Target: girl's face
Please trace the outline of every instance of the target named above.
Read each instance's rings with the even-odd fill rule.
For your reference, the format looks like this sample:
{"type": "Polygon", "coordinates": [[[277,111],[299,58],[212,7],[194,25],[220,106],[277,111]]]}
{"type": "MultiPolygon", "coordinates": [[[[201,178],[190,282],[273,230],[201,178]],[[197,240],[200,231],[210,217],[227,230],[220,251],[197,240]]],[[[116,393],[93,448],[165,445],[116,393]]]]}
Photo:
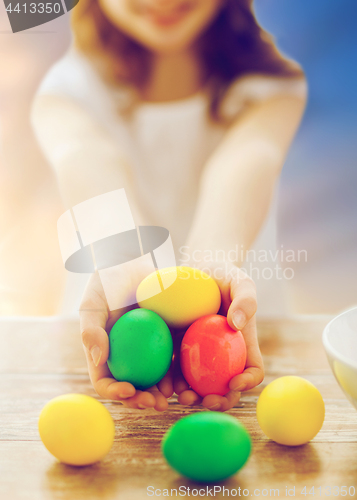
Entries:
{"type": "Polygon", "coordinates": [[[127,35],[151,51],[168,54],[188,49],[197,38],[215,18],[224,0],[99,0],[101,7],[111,22],[127,35]]]}

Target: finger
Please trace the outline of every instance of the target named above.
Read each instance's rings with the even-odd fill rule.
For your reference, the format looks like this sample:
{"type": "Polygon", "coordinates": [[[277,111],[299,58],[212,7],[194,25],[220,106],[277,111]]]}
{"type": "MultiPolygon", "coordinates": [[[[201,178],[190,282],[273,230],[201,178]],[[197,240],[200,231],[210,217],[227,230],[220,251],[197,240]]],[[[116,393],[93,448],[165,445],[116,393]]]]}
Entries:
{"type": "Polygon", "coordinates": [[[176,374],[173,381],[173,385],[175,394],[179,395],[185,391],[186,391],[189,389],[189,385],[186,381],[181,373],[177,375],[176,374]]]}
{"type": "Polygon", "coordinates": [[[221,305],[218,314],[225,316],[227,316],[228,310],[232,301],[231,296],[231,286],[230,284],[231,280],[227,278],[227,271],[234,276],[238,273],[238,268],[232,264],[231,264],[227,270],[222,268],[221,272],[217,274],[217,269],[214,270],[214,278],[220,290],[221,294],[221,305]]]}
{"type": "Polygon", "coordinates": [[[229,389],[240,392],[250,390],[262,382],[264,377],[264,366],[258,343],[255,318],[254,316],[242,331],[246,346],[247,352],[247,358],[245,370],[240,374],[232,378],[229,383],[229,389]]]}
{"type": "Polygon", "coordinates": [[[96,367],[106,364],[109,354],[109,340],[108,335],[104,328],[97,326],[90,325],[83,328],[81,328],[81,336],[83,345],[85,349],[89,354],[94,365],[96,367]]]}
{"type": "Polygon", "coordinates": [[[154,409],[157,411],[163,411],[167,410],[168,406],[168,402],[164,395],[158,390],[157,386],[153,386],[155,387],[148,389],[148,393],[149,391],[155,398],[155,404],[154,409]]]}
{"type": "Polygon", "coordinates": [[[134,396],[128,399],[123,400],[122,402],[125,407],[135,409],[145,409],[154,408],[156,404],[156,400],[154,395],[147,391],[140,391],[138,390],[134,396]]]}
{"type": "Polygon", "coordinates": [[[220,411],[224,412],[236,406],[240,399],[241,393],[236,391],[231,391],[225,395],[222,399],[223,399],[220,411]]]}
{"type": "Polygon", "coordinates": [[[223,412],[228,410],[235,406],[239,402],[240,396],[240,392],[230,391],[225,396],[213,395],[208,395],[203,399],[202,404],[203,406],[212,411],[221,411],[223,412]]]}
{"type": "Polygon", "coordinates": [[[85,349],[90,379],[94,388],[100,397],[107,399],[120,400],[132,397],[135,395],[136,391],[135,387],[128,382],[119,382],[115,379],[113,377],[106,363],[96,366],[88,349],[85,349]]]}
{"type": "Polygon", "coordinates": [[[201,403],[202,399],[198,394],[191,390],[186,390],[179,394],[178,398],[178,402],[183,405],[187,406],[198,405],[201,403]]]}
{"type": "Polygon", "coordinates": [[[122,400],[131,398],[135,395],[136,391],[134,386],[127,382],[119,382],[111,377],[103,377],[93,383],[94,388],[100,397],[104,399],[118,400],[122,400]]]}
{"type": "Polygon", "coordinates": [[[163,394],[165,398],[169,398],[172,396],[174,391],[173,386],[173,371],[172,364],[171,366],[166,374],[161,381],[158,382],[157,386],[160,392],[163,394]]]}
{"type": "Polygon", "coordinates": [[[212,411],[218,411],[221,409],[223,402],[223,397],[219,395],[215,394],[210,394],[212,395],[208,395],[203,398],[202,405],[206,408],[211,410],[212,411]]]}
{"type": "Polygon", "coordinates": [[[88,283],[81,303],[79,312],[80,322],[80,330],[83,344],[88,354],[89,352],[95,366],[102,365],[106,363],[109,353],[109,345],[107,332],[105,330],[108,317],[108,311],[105,297],[98,273],[94,273],[91,277],[88,283]]]}
{"type": "MultiPolygon", "coordinates": [[[[110,399],[120,401],[131,398],[136,394],[136,390],[134,386],[128,382],[119,382],[113,378],[106,362],[100,363],[96,366],[89,348],[85,348],[85,352],[87,360],[88,368],[90,379],[94,388],[100,397],[104,399],[110,399]]],[[[108,337],[105,331],[104,332],[108,343],[108,337]]],[[[103,350],[105,352],[104,347],[103,350]]]]}
{"type": "Polygon", "coordinates": [[[238,330],[242,330],[254,315],[257,309],[256,288],[252,279],[238,268],[237,272],[230,276],[230,293],[232,302],[228,310],[227,317],[228,322],[233,329],[238,330]]]}
{"type": "Polygon", "coordinates": [[[229,384],[230,389],[243,392],[246,391],[251,390],[262,382],[264,377],[264,373],[262,368],[254,367],[250,367],[245,369],[243,373],[232,378],[229,384]]]}
{"type": "Polygon", "coordinates": [[[106,363],[102,365],[96,366],[95,365],[89,351],[85,349],[90,379],[95,390],[101,398],[106,399],[120,400],[132,397],[135,395],[136,391],[135,387],[128,382],[119,382],[115,379],[113,377],[106,363]]]}

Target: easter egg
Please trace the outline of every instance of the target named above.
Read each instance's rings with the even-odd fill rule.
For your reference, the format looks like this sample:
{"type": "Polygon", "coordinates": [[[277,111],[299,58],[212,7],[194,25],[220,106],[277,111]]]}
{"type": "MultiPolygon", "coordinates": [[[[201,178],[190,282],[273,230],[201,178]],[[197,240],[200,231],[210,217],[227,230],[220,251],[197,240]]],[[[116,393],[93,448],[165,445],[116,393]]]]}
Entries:
{"type": "Polygon", "coordinates": [[[144,309],[134,309],[121,316],[111,329],[109,336],[109,344],[110,350],[108,360],[108,366],[115,380],[130,382],[137,389],[144,390],[154,385],[162,379],[169,369],[173,354],[173,343],[170,331],[165,322],[154,312],[144,309]]]}
{"type": "Polygon", "coordinates": [[[208,482],[221,481],[231,476],[241,469],[248,460],[251,450],[251,439],[243,425],[235,418],[229,415],[215,412],[201,412],[182,418],[167,431],[162,442],[162,449],[164,456],[171,467],[181,474],[195,481],[208,482]]]}
{"type": "Polygon", "coordinates": [[[113,419],[105,406],[93,398],[86,395],[76,394],[68,394],[54,398],[45,405],[41,412],[38,424],[41,440],[50,453],[63,463],[71,465],[80,466],[92,464],[102,459],[109,451],[113,444],[115,431],[113,419]]]}
{"type": "Polygon", "coordinates": [[[201,317],[209,314],[213,314],[217,313],[220,307],[221,299],[220,291],[215,281],[205,273],[197,269],[183,267],[173,267],[162,269],[151,274],[144,279],[138,287],[136,296],[139,306],[153,311],[160,315],[170,327],[177,328],[185,328],[201,317]]]}
{"type": "Polygon", "coordinates": [[[263,432],[271,439],[280,444],[291,446],[298,446],[306,443],[315,437],[321,428],[324,421],[325,410],[324,402],[320,393],[314,385],[305,379],[295,376],[285,376],[275,380],[265,387],[258,400],[257,407],[257,416],[258,422],[263,432]]]}
{"type": "Polygon", "coordinates": [[[210,315],[199,319],[190,326],[184,336],[181,345],[180,362],[183,375],[187,382],[195,392],[204,397],[209,394],[215,394],[224,395],[229,392],[229,381],[235,376],[243,372],[246,361],[246,347],[242,333],[234,330],[230,327],[225,317],[220,315],[210,315]]]}

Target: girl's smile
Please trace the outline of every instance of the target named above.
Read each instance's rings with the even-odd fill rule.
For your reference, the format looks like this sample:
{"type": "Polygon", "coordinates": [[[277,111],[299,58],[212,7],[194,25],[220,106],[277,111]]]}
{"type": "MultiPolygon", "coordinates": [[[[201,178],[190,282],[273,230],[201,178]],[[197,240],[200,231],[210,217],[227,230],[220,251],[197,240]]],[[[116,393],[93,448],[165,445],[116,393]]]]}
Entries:
{"type": "Polygon", "coordinates": [[[150,22],[159,27],[164,28],[169,28],[181,22],[193,11],[195,7],[193,2],[181,2],[176,5],[168,9],[166,8],[157,8],[157,5],[152,6],[151,3],[144,6],[142,10],[143,14],[148,20],[150,22]]]}
{"type": "Polygon", "coordinates": [[[156,53],[172,54],[189,49],[198,37],[202,34],[215,18],[224,0],[98,0],[109,21],[114,25],[139,44],[156,53]]]}

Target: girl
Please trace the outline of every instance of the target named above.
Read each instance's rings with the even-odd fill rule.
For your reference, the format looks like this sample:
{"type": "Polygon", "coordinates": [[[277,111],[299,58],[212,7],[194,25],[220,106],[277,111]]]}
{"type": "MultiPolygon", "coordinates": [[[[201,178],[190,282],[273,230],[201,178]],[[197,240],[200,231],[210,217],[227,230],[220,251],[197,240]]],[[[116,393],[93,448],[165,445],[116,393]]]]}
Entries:
{"type": "MultiPolygon", "coordinates": [[[[207,408],[224,411],[237,404],[241,392],[255,387],[263,379],[263,367],[257,340],[255,321],[256,297],[253,281],[238,267],[244,264],[244,252],[253,246],[269,251],[274,249],[274,217],[267,217],[276,184],[286,155],[301,118],[305,102],[305,84],[301,68],[280,54],[267,34],[257,23],[252,10],[252,0],[81,0],[73,12],[74,45],[61,61],[55,65],[43,82],[34,105],[33,122],[41,145],[56,173],[65,204],[69,207],[95,196],[124,186],[137,225],[146,224],[163,226],[169,229],[179,258],[187,265],[209,269],[219,285],[222,295],[222,313],[227,315],[231,327],[242,331],[247,345],[247,364],[244,372],[231,380],[227,396],[208,395],[202,400],[186,384],[175,361],[169,373],[156,387],[144,392],[136,391],[130,383],[114,381],[106,365],[108,354],[108,331],[123,311],[109,312],[97,273],[90,278],[80,309],[81,329],[92,383],[101,397],[123,401],[129,407],[167,409],[167,399],[175,390],[181,403],[189,405],[201,403],[207,408]]],[[[260,277],[257,283],[262,312],[282,312],[282,296],[278,280],[266,282],[260,277]]],[[[119,293],[129,293],[128,280],[123,276],[119,293]]],[[[72,301],[79,293],[71,282],[72,301]]]]}

